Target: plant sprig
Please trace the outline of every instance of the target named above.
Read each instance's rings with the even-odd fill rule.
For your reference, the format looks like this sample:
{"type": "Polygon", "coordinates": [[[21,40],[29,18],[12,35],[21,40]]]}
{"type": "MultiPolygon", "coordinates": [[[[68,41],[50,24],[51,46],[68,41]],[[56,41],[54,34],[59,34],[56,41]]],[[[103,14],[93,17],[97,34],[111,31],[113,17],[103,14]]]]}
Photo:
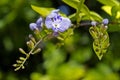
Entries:
{"type": "Polygon", "coordinates": [[[46,37],[41,38],[39,41],[36,42],[35,39],[33,37],[31,37],[31,40],[27,42],[27,45],[31,50],[29,51],[29,53],[27,53],[22,48],[19,48],[19,51],[26,56],[25,57],[19,57],[19,59],[18,60],[17,59],[15,64],[12,65],[16,68],[14,69],[16,71],[20,69],[24,69],[25,68],[24,65],[27,60],[29,59],[30,55],[32,55],[35,54],[41,51],[41,48],[37,48],[39,44],[42,42],[43,39],[46,37]],[[37,49],[36,48],[37,48],[37,49]]]}

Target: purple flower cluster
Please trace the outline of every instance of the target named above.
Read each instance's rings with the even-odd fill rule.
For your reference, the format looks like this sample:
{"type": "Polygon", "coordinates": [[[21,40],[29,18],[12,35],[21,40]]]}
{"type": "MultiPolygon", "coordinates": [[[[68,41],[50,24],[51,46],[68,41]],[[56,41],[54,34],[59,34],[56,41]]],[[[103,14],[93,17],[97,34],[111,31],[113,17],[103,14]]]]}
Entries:
{"type": "Polygon", "coordinates": [[[37,23],[30,23],[29,26],[32,31],[36,30],[40,30],[41,29],[43,25],[43,20],[41,16],[36,22],[37,23]]]}
{"type": "MultiPolygon", "coordinates": [[[[47,29],[51,29],[55,32],[63,32],[68,29],[71,25],[71,23],[70,19],[63,17],[58,13],[59,11],[59,9],[51,11],[51,13],[46,17],[45,21],[45,25],[47,29]]],[[[41,17],[35,22],[37,23],[31,23],[29,26],[31,30],[41,29],[43,25],[43,20],[41,17]]]]}
{"type": "Polygon", "coordinates": [[[54,10],[46,17],[45,24],[48,29],[51,29],[55,32],[63,32],[68,29],[71,25],[71,23],[70,19],[60,16],[60,14],[58,14],[59,10],[59,9],[55,10],[54,10]]]}

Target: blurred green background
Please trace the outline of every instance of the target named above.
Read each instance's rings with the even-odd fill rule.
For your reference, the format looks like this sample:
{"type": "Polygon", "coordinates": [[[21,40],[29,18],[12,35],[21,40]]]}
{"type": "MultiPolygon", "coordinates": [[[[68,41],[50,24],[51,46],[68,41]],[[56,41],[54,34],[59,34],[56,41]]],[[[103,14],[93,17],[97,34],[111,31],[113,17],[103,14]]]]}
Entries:
{"type": "MultiPolygon", "coordinates": [[[[58,49],[55,48],[54,43],[56,41],[48,41],[45,43],[43,43],[43,49],[40,53],[30,57],[30,58],[26,64],[26,68],[24,70],[20,70],[16,72],[15,72],[13,67],[12,66],[15,62],[18,57],[22,55],[20,53],[18,50],[19,46],[27,50],[26,43],[28,39],[28,34],[33,33],[29,28],[29,23],[33,22],[37,21],[36,20],[40,15],[35,12],[32,10],[30,5],[33,4],[38,6],[59,8],[65,12],[68,15],[74,12],[75,12],[75,10],[69,6],[68,6],[59,0],[7,0],[0,0],[0,80],[120,80],[120,33],[119,31],[115,32],[109,32],[110,38],[110,42],[111,44],[107,53],[106,53],[101,61],[99,61],[97,57],[92,48],[92,42],[93,40],[89,33],[88,28],[89,30],[89,26],[83,27],[78,28],[74,30],[74,36],[73,36],[66,41],[65,45],[58,49]]],[[[101,8],[102,4],[101,4],[95,0],[86,0],[85,3],[89,8],[89,9],[94,11],[98,13],[103,17],[106,18],[111,18],[105,12],[101,10],[101,8]]]]}

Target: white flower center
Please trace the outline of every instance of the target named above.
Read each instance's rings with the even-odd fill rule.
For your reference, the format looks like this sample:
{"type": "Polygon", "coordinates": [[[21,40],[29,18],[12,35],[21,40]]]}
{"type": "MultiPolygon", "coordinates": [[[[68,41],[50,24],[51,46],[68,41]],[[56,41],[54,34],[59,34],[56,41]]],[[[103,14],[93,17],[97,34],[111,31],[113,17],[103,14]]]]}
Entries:
{"type": "Polygon", "coordinates": [[[52,24],[54,28],[59,28],[61,26],[57,23],[54,23],[52,24]]]}

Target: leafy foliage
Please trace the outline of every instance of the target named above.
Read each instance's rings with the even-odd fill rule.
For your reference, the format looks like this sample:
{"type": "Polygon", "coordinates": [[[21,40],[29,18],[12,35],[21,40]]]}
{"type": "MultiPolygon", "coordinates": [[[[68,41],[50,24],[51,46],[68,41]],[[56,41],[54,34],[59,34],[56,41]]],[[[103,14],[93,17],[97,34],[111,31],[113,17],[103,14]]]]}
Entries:
{"type": "Polygon", "coordinates": [[[120,3],[116,0],[105,0],[107,1],[101,0],[97,0],[101,3],[105,5],[101,7],[103,8],[102,9],[108,14],[112,17],[112,21],[110,25],[109,24],[109,29],[107,30],[111,32],[120,31],[119,29],[120,23],[120,10],[119,6],[120,8],[120,3]],[[108,3],[109,3],[109,4],[108,5],[108,3]],[[116,28],[117,28],[117,29],[116,30],[116,28]]]}
{"type": "Polygon", "coordinates": [[[119,50],[120,44],[119,40],[120,30],[120,4],[119,0],[93,0],[95,1],[89,0],[53,0],[55,1],[47,0],[33,0],[29,1],[19,0],[13,0],[13,3],[9,0],[0,0],[0,16],[1,14],[0,21],[0,38],[1,42],[0,49],[1,49],[0,56],[0,80],[83,80],[81,79],[90,80],[119,80],[120,62],[119,56],[120,48],[119,50]],[[45,24],[37,31],[33,29],[33,36],[30,35],[29,38],[25,38],[27,34],[31,33],[27,26],[31,22],[36,20],[36,18],[40,16],[45,21],[46,17],[50,14],[51,11],[57,9],[55,8],[60,8],[60,15],[71,20],[72,24],[70,28],[63,32],[54,33],[53,29],[47,29],[45,24]],[[109,18],[109,25],[104,25],[101,21],[105,18],[109,18]],[[14,66],[16,73],[8,66],[13,64],[17,56],[19,56],[16,62],[13,66],[14,66]],[[95,26],[91,26],[91,21],[95,21],[97,23],[95,26]],[[64,10],[68,11],[70,15],[66,16],[64,10]],[[22,54],[19,55],[16,49],[19,49],[22,54]],[[23,44],[27,39],[27,47],[23,44]],[[24,69],[27,65],[27,69],[18,71],[20,69],[24,69]],[[60,6],[64,6],[63,10],[61,10],[60,6]],[[29,58],[28,64],[26,62],[29,58]],[[23,47],[23,49],[18,47],[23,47]],[[108,26],[108,28],[105,27],[108,26]],[[35,54],[40,53],[41,54],[35,54]],[[31,4],[31,9],[30,7],[31,4]],[[92,53],[97,53],[95,54],[92,53]]]}
{"type": "Polygon", "coordinates": [[[109,45],[109,37],[105,27],[102,25],[99,27],[94,26],[96,27],[90,27],[89,31],[92,36],[94,40],[93,44],[93,48],[95,52],[99,59],[100,60],[101,60],[103,56],[106,52],[109,45]]]}
{"type": "Polygon", "coordinates": [[[26,56],[25,58],[24,57],[19,57],[19,60],[16,60],[16,64],[13,64],[14,67],[17,67],[15,69],[16,72],[17,70],[21,69],[21,68],[24,69],[25,67],[24,67],[25,62],[27,61],[27,59],[30,57],[30,55],[32,55],[35,54],[41,51],[41,48],[37,48],[37,47],[41,43],[42,39],[39,40],[37,43],[33,36],[32,35],[29,36],[31,40],[27,42],[27,45],[30,50],[29,53],[27,53],[22,48],[19,48],[19,51],[26,56]],[[37,48],[37,49],[36,48],[37,48]]]}
{"type": "MultiPolygon", "coordinates": [[[[40,41],[44,41],[44,37],[46,41],[47,39],[48,41],[49,37],[54,37],[54,34],[56,34],[56,31],[54,32],[51,31],[46,28],[43,27],[46,27],[46,23],[47,21],[50,22],[48,23],[50,26],[56,24],[55,25],[54,28],[55,26],[54,30],[55,29],[59,28],[61,23],[60,24],[56,23],[55,22],[56,20],[57,22],[58,16],[56,19],[55,17],[55,21],[54,21],[54,17],[52,16],[58,15],[58,10],[54,10],[52,9],[55,9],[53,8],[49,8],[39,7],[32,5],[31,4],[32,9],[38,13],[43,17],[46,18],[44,17],[49,16],[45,19],[49,19],[45,22],[44,26],[39,26],[45,30],[40,31],[39,29],[38,31],[38,25],[40,24],[36,24],[36,23],[30,27],[34,32],[38,39],[37,43],[34,37],[30,37],[31,40],[27,42],[28,49],[29,47],[30,49],[29,53],[27,53],[21,48],[19,49],[21,53],[25,54],[26,55],[25,59],[24,57],[20,57],[19,60],[15,61],[18,63],[13,65],[15,67],[16,67],[15,71],[19,70],[20,68],[24,69],[24,64],[28,58],[29,58],[31,54],[34,54],[40,52],[41,49],[36,47],[42,42],[40,41]],[[50,17],[52,17],[52,20],[49,21],[50,17]],[[51,14],[50,13],[51,10],[53,10],[51,14]],[[53,24],[52,23],[51,21],[53,21],[53,24]],[[58,26],[56,25],[59,24],[58,25],[58,26]],[[46,36],[48,37],[45,37],[46,36]]],[[[62,32],[64,31],[60,32],[57,32],[57,39],[61,41],[62,42],[57,44],[59,44],[59,47],[63,45],[65,43],[66,39],[70,37],[70,36],[74,34],[73,30],[80,25],[80,21],[82,20],[83,16],[87,16],[87,19],[90,20],[97,20],[99,21],[103,18],[96,13],[91,11],[90,11],[86,5],[84,4],[85,0],[73,0],[69,1],[67,0],[63,0],[63,2],[64,2],[70,6],[76,9],[76,13],[74,13],[74,15],[70,18],[75,18],[76,24],[75,24],[71,26],[76,27],[72,29],[73,28],[66,30],[68,31],[62,32]],[[81,17],[81,14],[85,14],[83,15],[81,17]]],[[[93,44],[93,48],[95,52],[99,59],[100,60],[102,59],[103,55],[103,54],[107,52],[107,49],[109,45],[109,37],[107,31],[107,25],[106,25],[103,24],[98,27],[90,27],[89,31],[92,36],[94,40],[93,44]]],[[[113,13],[115,13],[117,9],[115,6],[115,9],[113,13]]],[[[63,19],[67,19],[67,20],[69,19],[65,18],[63,19]]],[[[72,21],[68,21],[66,22],[70,22],[72,21]]],[[[48,25],[47,27],[49,28],[48,25]]],[[[62,21],[62,18],[61,19],[62,21]]],[[[108,22],[107,23],[108,25],[108,22]]]]}

